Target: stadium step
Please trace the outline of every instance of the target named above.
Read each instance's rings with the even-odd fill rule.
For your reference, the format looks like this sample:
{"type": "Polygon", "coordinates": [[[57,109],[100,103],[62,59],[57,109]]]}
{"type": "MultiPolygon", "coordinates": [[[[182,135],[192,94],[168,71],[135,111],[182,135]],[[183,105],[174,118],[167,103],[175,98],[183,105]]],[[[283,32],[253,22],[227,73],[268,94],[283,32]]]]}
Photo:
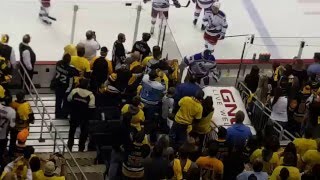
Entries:
{"type": "MultiPolygon", "coordinates": [[[[81,169],[84,173],[88,180],[104,180],[104,174],[106,170],[106,166],[104,165],[94,165],[90,166],[81,166],[81,169]]],[[[75,173],[78,179],[81,179],[82,177],[80,171],[77,167],[72,167],[71,170],[67,168],[66,169],[66,180],[73,180],[75,179],[72,175],[71,171],[75,173]]]]}
{"type": "MultiPolygon", "coordinates": [[[[72,155],[80,166],[91,166],[95,164],[95,161],[97,154],[95,151],[87,152],[73,152],[72,155]]],[[[70,154],[65,154],[64,156],[67,161],[69,162],[72,167],[76,165],[75,164],[71,159],[71,158],[70,154]]]]}

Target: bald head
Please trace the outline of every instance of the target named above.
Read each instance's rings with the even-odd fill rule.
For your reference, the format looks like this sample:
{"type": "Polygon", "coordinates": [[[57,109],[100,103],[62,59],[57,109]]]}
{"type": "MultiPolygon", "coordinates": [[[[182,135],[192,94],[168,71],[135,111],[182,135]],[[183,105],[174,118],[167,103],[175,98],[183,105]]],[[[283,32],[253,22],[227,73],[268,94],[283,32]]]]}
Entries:
{"type": "Polygon", "coordinates": [[[136,51],[132,53],[131,56],[134,61],[139,61],[140,60],[140,56],[141,56],[139,51],[136,51]]]}

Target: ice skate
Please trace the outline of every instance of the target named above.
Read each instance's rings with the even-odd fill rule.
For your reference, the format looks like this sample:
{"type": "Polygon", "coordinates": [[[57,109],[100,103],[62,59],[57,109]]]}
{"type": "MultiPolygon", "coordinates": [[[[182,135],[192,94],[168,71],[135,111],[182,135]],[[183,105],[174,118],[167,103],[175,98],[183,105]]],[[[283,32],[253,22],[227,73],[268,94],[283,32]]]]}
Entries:
{"type": "Polygon", "coordinates": [[[152,28],[151,26],[150,34],[153,35],[154,33],[154,27],[155,29],[154,25],[152,28]]]}
{"type": "Polygon", "coordinates": [[[197,23],[197,19],[194,19],[193,21],[193,25],[196,26],[197,23]]]}
{"type": "Polygon", "coordinates": [[[202,24],[201,29],[203,32],[205,30],[205,26],[206,25],[202,24]]]}

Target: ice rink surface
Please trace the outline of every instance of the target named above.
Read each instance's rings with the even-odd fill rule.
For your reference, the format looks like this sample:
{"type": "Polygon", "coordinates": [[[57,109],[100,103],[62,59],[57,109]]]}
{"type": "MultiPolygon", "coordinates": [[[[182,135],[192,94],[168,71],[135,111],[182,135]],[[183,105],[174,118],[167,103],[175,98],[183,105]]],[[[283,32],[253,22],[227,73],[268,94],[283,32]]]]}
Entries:
{"type": "MultiPolygon", "coordinates": [[[[45,25],[39,20],[38,15],[40,4],[38,0],[0,0],[1,9],[0,14],[0,33],[6,33],[10,35],[10,43],[14,48],[18,57],[18,46],[24,34],[29,33],[32,37],[31,46],[35,49],[38,61],[55,61],[61,58],[64,46],[70,43],[73,12],[73,7],[76,3],[80,7],[77,16],[74,44],[85,38],[85,31],[90,30],[96,31],[97,39],[102,46],[107,46],[111,53],[113,44],[119,32],[125,33],[127,38],[125,46],[129,51],[132,45],[137,12],[136,8],[138,4],[142,4],[142,9],[137,39],[141,39],[141,33],[150,31],[150,24],[151,2],[145,4],[137,0],[126,1],[116,0],[52,0],[52,6],[50,10],[50,15],[58,19],[51,26],[45,25]],[[132,6],[126,6],[124,2],[132,2],[132,6]]],[[[273,58],[291,58],[298,53],[300,41],[305,41],[307,46],[303,50],[302,58],[312,58],[313,53],[320,50],[320,26],[318,22],[320,15],[320,0],[220,0],[222,4],[221,10],[225,12],[229,26],[226,36],[246,34],[255,34],[255,40],[253,45],[249,45],[244,57],[250,59],[253,53],[271,53],[273,58]]],[[[177,9],[173,5],[170,9],[165,41],[165,53],[168,53],[170,58],[180,58],[203,50],[203,33],[200,29],[201,23],[201,16],[196,27],[192,25],[195,4],[191,3],[189,7],[177,9]]],[[[219,43],[216,48],[215,54],[218,59],[239,59],[241,55],[243,44],[247,37],[227,38],[219,43]]],[[[149,43],[151,47],[157,42],[158,26],[156,26],[155,34],[149,43]]],[[[182,5],[186,4],[188,0],[180,0],[182,5]]]]}

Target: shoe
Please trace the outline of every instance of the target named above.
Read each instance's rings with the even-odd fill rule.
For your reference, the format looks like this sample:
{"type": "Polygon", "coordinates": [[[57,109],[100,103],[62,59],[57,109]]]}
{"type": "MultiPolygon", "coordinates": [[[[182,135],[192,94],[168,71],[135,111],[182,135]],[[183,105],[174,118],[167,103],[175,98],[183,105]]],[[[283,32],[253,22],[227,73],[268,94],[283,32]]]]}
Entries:
{"type": "Polygon", "coordinates": [[[197,23],[197,19],[194,19],[193,22],[194,25],[198,24],[197,23]]]}
{"type": "Polygon", "coordinates": [[[151,27],[150,34],[153,35],[154,33],[154,27],[151,27]]]}
{"type": "Polygon", "coordinates": [[[206,25],[202,24],[201,29],[203,31],[204,31],[206,27],[204,26],[206,25]]]}

